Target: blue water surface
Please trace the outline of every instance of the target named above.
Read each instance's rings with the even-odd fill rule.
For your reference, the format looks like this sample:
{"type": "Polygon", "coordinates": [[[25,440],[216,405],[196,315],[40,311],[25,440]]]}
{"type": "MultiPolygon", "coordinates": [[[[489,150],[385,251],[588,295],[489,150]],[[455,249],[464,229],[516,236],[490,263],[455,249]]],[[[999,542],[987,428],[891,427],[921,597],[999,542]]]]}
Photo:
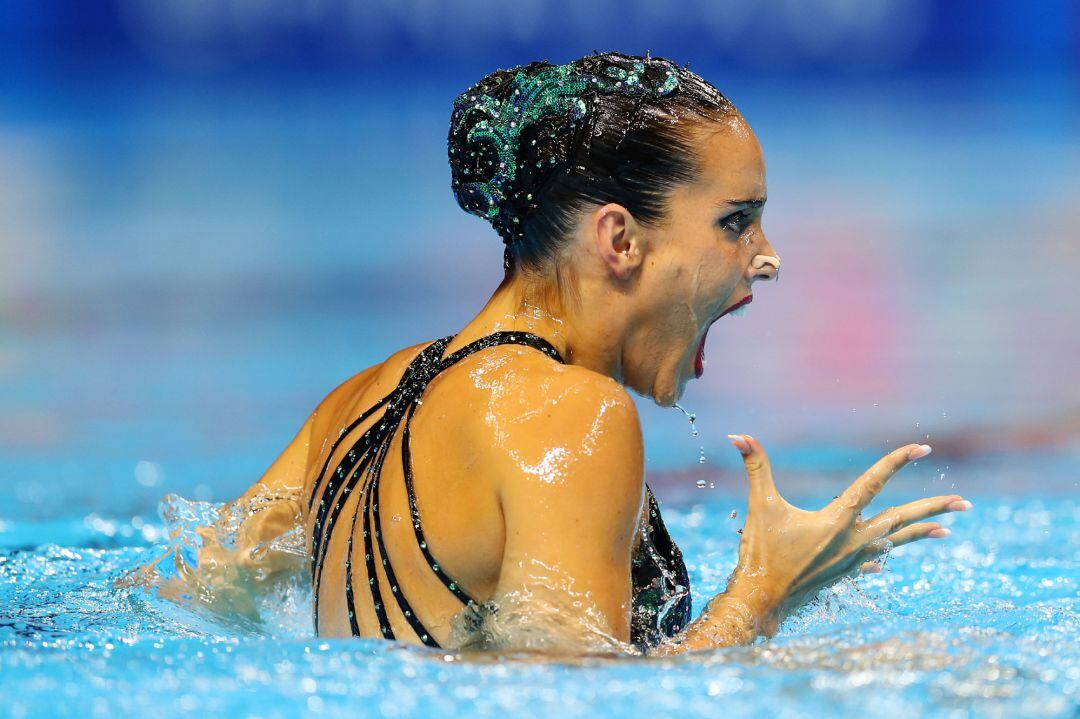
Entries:
{"type": "MultiPolygon", "coordinates": [[[[380,640],[321,640],[311,635],[307,587],[298,583],[268,600],[262,625],[232,623],[203,615],[137,590],[115,588],[112,583],[129,569],[162,553],[167,532],[158,519],[113,519],[96,514],[40,523],[0,522],[0,715],[13,717],[174,716],[185,713],[227,717],[428,716],[776,716],[1075,716],[1080,696],[1080,631],[1077,573],[1080,556],[1080,506],[1073,497],[1040,498],[980,497],[973,511],[942,520],[955,531],[949,539],[911,544],[893,551],[883,574],[837,585],[784,624],[772,641],[663,660],[634,658],[561,661],[449,654],[380,640]]],[[[665,518],[688,558],[697,612],[708,597],[721,590],[734,563],[743,509],[740,497],[726,489],[674,492],[682,500],[665,503],[665,518]]]]}

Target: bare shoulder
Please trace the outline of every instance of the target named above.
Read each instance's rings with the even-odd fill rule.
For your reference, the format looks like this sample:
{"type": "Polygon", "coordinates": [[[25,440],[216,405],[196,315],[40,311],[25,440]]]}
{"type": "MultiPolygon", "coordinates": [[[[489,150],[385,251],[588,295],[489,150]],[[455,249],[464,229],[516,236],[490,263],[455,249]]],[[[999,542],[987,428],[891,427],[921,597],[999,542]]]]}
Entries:
{"type": "Polygon", "coordinates": [[[469,399],[453,410],[461,423],[463,442],[477,458],[473,480],[482,479],[497,499],[507,535],[503,571],[511,582],[518,563],[532,558],[569,571],[578,563],[586,564],[577,575],[585,587],[606,574],[599,567],[608,567],[618,590],[595,591],[622,598],[631,549],[644,503],[644,452],[639,418],[633,399],[619,382],[583,367],[559,363],[532,349],[505,345],[470,357],[452,381],[467,385],[460,396],[469,399]]]}
{"type": "Polygon", "coordinates": [[[321,401],[318,411],[331,414],[335,408],[349,404],[354,400],[367,394],[368,390],[385,384],[389,385],[388,389],[397,384],[401,373],[405,368],[430,342],[424,342],[406,347],[393,353],[383,361],[370,366],[356,373],[339,384],[321,401]]]}
{"type": "MultiPolygon", "coordinates": [[[[395,387],[406,367],[430,342],[424,342],[408,346],[395,352],[382,361],[363,369],[342,382],[325,396],[314,412],[312,437],[336,437],[339,430],[353,420],[355,416],[395,387]]],[[[317,454],[322,449],[319,442],[311,442],[312,452],[317,454]]]]}
{"type": "Polygon", "coordinates": [[[641,489],[643,476],[643,445],[638,410],[625,388],[614,379],[582,367],[560,363],[531,348],[504,344],[463,359],[460,370],[446,376],[447,385],[463,400],[457,410],[466,441],[479,449],[494,475],[518,486],[533,487],[544,492],[592,492],[602,496],[616,488],[632,493],[641,489]],[[577,481],[577,477],[592,477],[592,481],[577,481]]]}

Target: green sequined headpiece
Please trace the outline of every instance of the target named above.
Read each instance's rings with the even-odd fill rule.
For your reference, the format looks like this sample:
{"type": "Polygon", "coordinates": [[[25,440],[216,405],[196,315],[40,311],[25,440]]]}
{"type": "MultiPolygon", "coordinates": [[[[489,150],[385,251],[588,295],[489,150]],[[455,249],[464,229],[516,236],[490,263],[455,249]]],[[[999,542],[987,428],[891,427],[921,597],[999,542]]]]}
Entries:
{"type": "Polygon", "coordinates": [[[537,179],[548,175],[568,153],[568,138],[575,135],[589,115],[593,98],[605,94],[639,95],[646,99],[667,96],[679,88],[678,67],[660,58],[643,60],[614,55],[599,73],[584,72],[572,63],[555,66],[537,62],[516,70],[508,87],[500,85],[498,93],[503,99],[487,93],[494,91],[479,83],[455,98],[448,147],[453,175],[453,191],[459,204],[467,211],[490,221],[507,243],[521,236],[520,223],[535,205],[533,194],[540,184],[537,179]],[[529,152],[522,152],[522,142],[530,142],[529,152]]]}

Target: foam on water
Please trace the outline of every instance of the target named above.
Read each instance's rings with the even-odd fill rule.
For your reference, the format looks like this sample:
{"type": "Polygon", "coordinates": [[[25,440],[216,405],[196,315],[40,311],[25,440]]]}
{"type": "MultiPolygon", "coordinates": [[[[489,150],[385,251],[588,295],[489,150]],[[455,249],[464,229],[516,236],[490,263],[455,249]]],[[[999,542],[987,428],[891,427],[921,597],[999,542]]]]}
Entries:
{"type": "MultiPolygon", "coordinates": [[[[666,716],[724,716],[891,715],[1075,716],[1080,695],[1080,631],[1077,577],[1080,542],[1080,507],[1074,499],[981,500],[972,512],[942,520],[957,530],[949,540],[917,543],[896,550],[883,573],[837,586],[788,621],[772,641],[663,660],[633,658],[542,661],[537,658],[455,655],[376,640],[320,640],[310,635],[310,590],[304,583],[285,583],[263,593],[257,620],[227,620],[194,604],[164,600],[137,585],[116,586],[133,569],[194,540],[182,530],[212,518],[221,506],[172,500],[165,512],[172,524],[87,518],[39,526],[6,522],[0,530],[0,714],[11,716],[168,716],[185,710],[230,717],[292,717],[339,713],[398,716],[666,716]]],[[[721,588],[735,561],[738,498],[716,490],[689,507],[665,506],[665,520],[688,558],[697,606],[721,588]]]]}

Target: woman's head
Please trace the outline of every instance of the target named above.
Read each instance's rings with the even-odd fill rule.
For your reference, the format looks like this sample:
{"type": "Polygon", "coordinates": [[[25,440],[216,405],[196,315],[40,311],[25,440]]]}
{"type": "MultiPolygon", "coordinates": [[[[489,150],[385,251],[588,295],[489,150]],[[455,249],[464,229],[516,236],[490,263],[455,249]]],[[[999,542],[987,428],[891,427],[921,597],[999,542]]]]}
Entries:
{"type": "Polygon", "coordinates": [[[454,194],[463,208],[488,220],[506,243],[505,266],[508,277],[522,276],[567,287],[579,300],[588,294],[589,310],[613,313],[616,302],[618,315],[606,317],[607,333],[621,322],[623,333],[612,373],[628,386],[664,405],[675,402],[695,370],[695,360],[706,329],[719,313],[748,294],[753,279],[770,275],[773,267],[753,268],[755,255],[774,255],[759,227],[765,195],[764,165],[756,138],[736,109],[717,89],[697,75],[665,59],[608,53],[588,56],[559,67],[539,62],[490,74],[458,97],[451,122],[449,149],[454,194]]]}

